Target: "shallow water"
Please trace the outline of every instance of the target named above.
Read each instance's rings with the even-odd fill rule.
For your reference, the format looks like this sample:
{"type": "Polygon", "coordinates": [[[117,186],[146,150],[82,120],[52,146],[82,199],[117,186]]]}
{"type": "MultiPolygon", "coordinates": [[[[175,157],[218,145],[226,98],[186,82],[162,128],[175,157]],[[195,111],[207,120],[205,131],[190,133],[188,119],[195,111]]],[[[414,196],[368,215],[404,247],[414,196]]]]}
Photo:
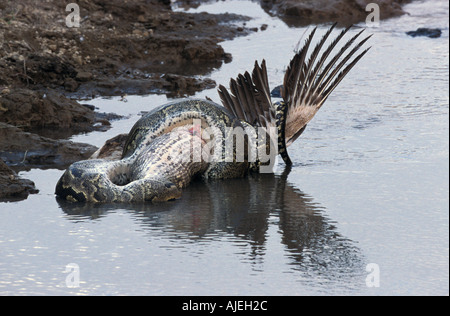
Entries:
{"type": "MultiPolygon", "coordinates": [[[[449,78],[448,1],[416,1],[405,8],[411,15],[382,22],[379,28],[369,28],[371,50],[335,91],[301,137],[289,150],[294,165],[289,173],[284,173],[281,161],[273,174],[265,174],[242,179],[193,184],[185,190],[182,199],[160,205],[83,207],[57,202],[53,193],[55,184],[63,171],[35,169],[21,174],[35,182],[41,192],[21,202],[0,204],[0,295],[22,295],[279,295],[444,295],[449,293],[449,137],[449,78]],[[405,32],[424,26],[443,28],[443,36],[438,39],[408,37],[405,32]],[[79,287],[71,287],[75,270],[65,269],[71,262],[79,268],[79,287]],[[375,279],[380,281],[377,287],[369,287],[375,279]],[[373,262],[380,271],[371,270],[373,262]]],[[[307,28],[289,28],[281,21],[266,14],[252,2],[227,1],[202,6],[196,11],[244,13],[256,18],[247,25],[269,24],[268,30],[223,43],[225,50],[233,54],[233,61],[211,74],[211,78],[223,84],[243,70],[251,70],[255,59],[266,59],[272,88],[281,83],[284,71],[296,45],[307,28]]],[[[73,140],[101,146],[106,139],[129,130],[139,114],[167,101],[165,96],[128,96],[125,103],[118,98],[89,100],[103,111],[126,115],[127,119],[114,122],[111,130],[75,136],[73,140]]],[[[196,97],[208,96],[219,102],[215,89],[199,93],[196,97]]]]}

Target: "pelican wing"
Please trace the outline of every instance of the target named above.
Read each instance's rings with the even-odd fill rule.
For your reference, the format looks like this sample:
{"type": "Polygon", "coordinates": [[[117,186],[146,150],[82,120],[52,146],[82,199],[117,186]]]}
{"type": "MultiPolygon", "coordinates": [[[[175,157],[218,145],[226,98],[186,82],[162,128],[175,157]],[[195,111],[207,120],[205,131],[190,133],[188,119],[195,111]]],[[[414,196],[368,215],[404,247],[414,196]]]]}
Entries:
{"type": "MultiPolygon", "coordinates": [[[[284,133],[286,146],[291,145],[302,133],[308,124],[332,92],[360,59],[366,54],[370,47],[356,54],[371,36],[371,35],[357,42],[364,29],[343,43],[343,38],[352,27],[345,28],[326,47],[325,45],[336,25],[334,23],[319,41],[310,53],[310,47],[316,32],[316,28],[310,33],[305,42],[291,60],[285,74],[281,94],[287,108],[283,112],[281,120],[285,119],[284,133]]],[[[260,66],[256,61],[252,74],[246,73],[230,80],[230,93],[223,85],[219,85],[219,95],[224,106],[238,118],[255,126],[276,126],[278,106],[273,104],[270,97],[270,91],[267,76],[267,69],[264,59],[260,66]]]]}
{"type": "Polygon", "coordinates": [[[237,78],[230,80],[230,87],[231,95],[223,85],[220,85],[218,91],[223,105],[238,118],[254,126],[268,127],[276,125],[275,118],[275,113],[276,109],[272,103],[270,96],[270,91],[267,76],[267,70],[265,60],[263,60],[260,66],[256,60],[255,65],[251,76],[247,71],[243,74],[239,74],[237,78]]]}
{"type": "Polygon", "coordinates": [[[332,32],[336,25],[335,23],[325,34],[315,47],[311,54],[308,53],[316,29],[313,30],[303,46],[294,56],[289,65],[285,74],[282,92],[283,99],[288,106],[286,118],[286,127],[285,134],[287,147],[300,136],[308,123],[314,116],[332,92],[353,67],[367,52],[370,48],[366,49],[361,53],[351,60],[364,44],[372,35],[365,38],[355,45],[353,45],[364,30],[361,31],[345,42],[340,49],[336,48],[351,27],[342,30],[338,36],[323,50],[324,45],[332,32]],[[330,57],[332,51],[337,51],[334,56],[330,57]]]}

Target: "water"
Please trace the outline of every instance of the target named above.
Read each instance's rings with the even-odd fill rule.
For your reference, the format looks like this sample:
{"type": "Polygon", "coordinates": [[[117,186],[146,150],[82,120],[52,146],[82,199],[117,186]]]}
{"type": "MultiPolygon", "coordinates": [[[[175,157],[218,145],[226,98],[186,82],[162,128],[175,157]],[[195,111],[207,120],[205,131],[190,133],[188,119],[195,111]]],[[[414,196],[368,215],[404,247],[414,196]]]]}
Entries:
{"type": "MultiPolygon", "coordinates": [[[[55,184],[63,171],[34,169],[20,174],[34,181],[41,192],[24,201],[0,204],[0,295],[361,295],[444,295],[449,293],[449,175],[449,96],[448,1],[415,1],[405,8],[410,15],[382,22],[379,28],[370,28],[372,49],[335,91],[301,137],[289,150],[294,165],[290,173],[283,173],[283,164],[279,162],[275,173],[207,184],[195,183],[186,189],[181,200],[160,205],[81,207],[57,202],[53,193],[55,184]],[[443,28],[443,36],[437,39],[407,37],[404,32],[423,26],[443,28]],[[369,287],[377,270],[365,270],[371,262],[379,268],[379,287],[369,287]],[[79,286],[74,288],[76,271],[65,267],[72,263],[79,268],[79,286]]],[[[284,70],[306,28],[289,28],[281,21],[266,14],[253,2],[227,1],[202,6],[196,11],[245,13],[254,17],[249,26],[268,24],[268,30],[223,43],[225,50],[233,54],[233,61],[210,74],[211,78],[223,84],[243,70],[251,70],[254,60],[266,59],[272,88],[281,83],[284,70]]],[[[101,146],[106,139],[129,130],[141,113],[167,101],[166,96],[128,96],[125,103],[118,98],[89,100],[101,110],[126,115],[127,119],[113,122],[112,130],[75,136],[73,140],[101,146]]],[[[196,97],[208,96],[219,102],[215,89],[201,92],[196,97]]]]}

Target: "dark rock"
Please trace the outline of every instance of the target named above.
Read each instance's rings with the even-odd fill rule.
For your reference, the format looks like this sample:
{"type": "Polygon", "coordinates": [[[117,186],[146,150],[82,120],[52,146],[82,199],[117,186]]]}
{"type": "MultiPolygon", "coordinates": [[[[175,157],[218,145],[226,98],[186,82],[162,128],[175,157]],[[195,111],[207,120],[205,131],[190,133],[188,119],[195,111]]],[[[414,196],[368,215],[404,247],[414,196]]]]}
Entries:
{"type": "Polygon", "coordinates": [[[71,78],[69,78],[64,81],[64,87],[66,91],[70,92],[74,92],[78,89],[79,85],[79,83],[75,80],[71,78]]]}
{"type": "Polygon", "coordinates": [[[73,100],[67,98],[60,94],[52,92],[45,93],[26,89],[12,89],[6,93],[0,95],[0,122],[11,124],[27,128],[40,127],[65,128],[69,128],[83,124],[90,127],[95,121],[95,116],[93,111],[73,100]]]}
{"type": "Polygon", "coordinates": [[[413,37],[422,36],[426,36],[432,38],[438,38],[441,36],[442,32],[440,29],[436,28],[432,29],[433,28],[419,28],[415,31],[412,31],[406,32],[406,34],[413,37]]]}
{"type": "Polygon", "coordinates": [[[39,168],[56,168],[63,169],[72,163],[81,160],[88,159],[98,148],[89,144],[77,143],[66,140],[56,140],[41,136],[31,133],[25,132],[17,127],[4,123],[0,123],[0,158],[9,165],[13,165],[25,169],[38,167],[39,168]]]}
{"type": "Polygon", "coordinates": [[[76,80],[83,82],[90,81],[93,77],[92,73],[85,71],[79,71],[76,76],[76,80]]]}
{"type": "Polygon", "coordinates": [[[32,194],[40,192],[35,188],[35,185],[32,181],[18,177],[16,173],[6,165],[2,159],[0,159],[0,202],[21,200],[27,198],[29,194],[32,194]]]}

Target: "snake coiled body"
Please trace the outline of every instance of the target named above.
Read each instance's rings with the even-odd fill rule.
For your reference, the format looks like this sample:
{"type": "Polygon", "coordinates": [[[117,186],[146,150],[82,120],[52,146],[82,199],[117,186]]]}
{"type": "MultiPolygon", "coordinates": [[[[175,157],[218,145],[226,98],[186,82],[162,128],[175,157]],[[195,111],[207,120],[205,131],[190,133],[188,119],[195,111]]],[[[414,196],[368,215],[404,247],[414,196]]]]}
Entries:
{"type": "Polygon", "coordinates": [[[235,155],[235,148],[230,152],[224,151],[225,143],[234,137],[231,133],[235,128],[243,128],[241,122],[230,114],[226,109],[210,101],[204,100],[187,100],[171,103],[158,107],[145,115],[132,127],[125,145],[121,160],[113,161],[98,159],[82,161],[72,164],[61,177],[56,187],[56,195],[71,201],[94,202],[117,202],[164,201],[179,198],[184,187],[195,177],[200,176],[204,178],[234,178],[244,176],[248,170],[249,164],[247,160],[239,161],[228,161],[227,157],[235,155]],[[208,131],[208,143],[202,138],[201,131],[208,131]],[[219,155],[213,160],[209,159],[219,150],[219,155]]]}
{"type": "Polygon", "coordinates": [[[164,201],[179,198],[182,190],[195,177],[221,179],[242,177],[249,171],[269,172],[273,164],[274,156],[279,153],[287,166],[292,164],[287,149],[303,132],[310,121],[336,87],[359,60],[367,53],[368,48],[354,58],[356,53],[371,36],[356,42],[362,31],[356,34],[337,50],[337,45],[351,28],[343,29],[327,47],[323,48],[336,25],[333,25],[318,42],[311,54],[309,49],[316,29],[312,31],[302,47],[294,56],[287,68],[281,90],[282,101],[272,103],[268,81],[265,60],[259,65],[256,61],[252,74],[247,72],[230,81],[231,95],[223,85],[219,86],[219,93],[223,106],[207,100],[188,100],[173,102],[156,108],[145,115],[134,125],[129,134],[120,160],[112,161],[95,159],[75,163],[68,168],[58,182],[55,192],[58,196],[71,201],[96,202],[119,202],[164,201]]]}

